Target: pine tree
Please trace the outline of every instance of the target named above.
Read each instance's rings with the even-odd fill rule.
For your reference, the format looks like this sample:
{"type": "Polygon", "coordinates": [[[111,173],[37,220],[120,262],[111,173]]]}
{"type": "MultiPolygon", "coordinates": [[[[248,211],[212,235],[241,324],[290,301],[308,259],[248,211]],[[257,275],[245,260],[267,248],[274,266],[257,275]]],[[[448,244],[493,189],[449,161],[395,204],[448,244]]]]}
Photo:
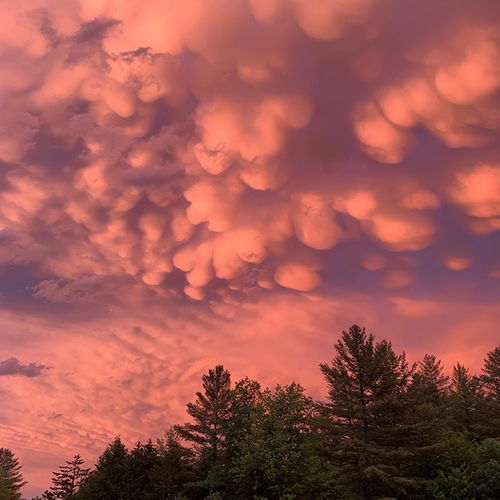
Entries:
{"type": "Polygon", "coordinates": [[[37,497],[32,500],[56,500],[57,497],[54,495],[56,494],[49,490],[45,490],[47,491],[44,491],[41,497],[37,497]]]}
{"type": "Polygon", "coordinates": [[[423,495],[427,492],[439,470],[443,454],[451,438],[449,430],[450,425],[447,407],[447,398],[449,391],[449,377],[444,375],[441,363],[435,356],[426,354],[422,361],[418,362],[417,367],[406,395],[407,409],[405,416],[401,423],[402,435],[400,439],[402,444],[409,452],[402,462],[400,469],[406,477],[412,477],[419,481],[419,490],[423,495]]]}
{"type": "Polygon", "coordinates": [[[481,377],[482,382],[487,393],[490,397],[500,402],[500,345],[488,353],[485,362],[483,369],[483,374],[481,377]]]}
{"type": "Polygon", "coordinates": [[[80,489],[76,495],[77,500],[118,500],[133,499],[129,494],[130,483],[129,472],[129,455],[128,451],[118,436],[106,449],[99,458],[94,471],[90,473],[82,483],[80,489]]]}
{"type": "Polygon", "coordinates": [[[19,460],[10,449],[4,448],[0,448],[0,490],[6,499],[20,499],[21,495],[20,490],[26,483],[23,479],[21,471],[22,466],[19,464],[19,460]]]}
{"type": "Polygon", "coordinates": [[[158,451],[149,439],[148,443],[143,444],[139,442],[131,451],[129,457],[129,475],[130,487],[129,491],[132,498],[140,498],[143,500],[154,500],[159,497],[155,496],[154,474],[155,470],[160,466],[160,459],[158,451]]]}
{"type": "Polygon", "coordinates": [[[158,439],[156,448],[160,462],[153,472],[152,479],[154,486],[154,494],[153,498],[156,500],[177,500],[184,497],[191,498],[190,494],[194,488],[193,484],[198,478],[195,471],[194,465],[194,455],[193,451],[181,445],[177,434],[175,430],[172,428],[165,432],[164,438],[158,439]]]}
{"type": "Polygon", "coordinates": [[[450,408],[456,430],[467,433],[471,438],[477,438],[481,436],[481,430],[482,424],[481,417],[481,413],[484,408],[484,400],[479,377],[470,374],[468,369],[459,363],[454,366],[453,372],[449,402],[450,408]]]}
{"type": "Polygon", "coordinates": [[[493,437],[500,438],[500,349],[500,345],[487,354],[483,369],[483,373],[480,378],[485,395],[483,405],[481,409],[485,437],[493,437]]]}
{"type": "Polygon", "coordinates": [[[210,467],[218,463],[225,438],[225,427],[230,414],[231,388],[230,373],[219,364],[202,377],[204,392],[196,392],[196,402],[187,404],[187,412],[194,419],[194,423],[188,423],[175,427],[180,437],[194,443],[202,461],[206,462],[210,467]]]}
{"type": "Polygon", "coordinates": [[[5,473],[0,469],[0,499],[5,500],[17,500],[21,498],[20,494],[11,488],[7,477],[5,473]]]}
{"type": "Polygon", "coordinates": [[[421,397],[426,399],[428,403],[437,404],[442,401],[449,387],[449,377],[443,374],[443,368],[440,361],[433,355],[426,354],[423,359],[423,360],[418,363],[416,372],[413,375],[412,384],[413,388],[422,392],[421,397]]]}
{"type": "Polygon", "coordinates": [[[227,423],[230,415],[231,399],[231,385],[230,374],[222,365],[218,365],[202,377],[204,392],[196,392],[196,402],[187,404],[187,412],[193,418],[194,422],[176,426],[175,429],[179,436],[189,442],[193,443],[198,459],[198,470],[204,479],[197,484],[206,489],[210,495],[222,487],[224,483],[223,459],[225,446],[227,423]]]}
{"type": "Polygon", "coordinates": [[[390,343],[386,339],[376,344],[373,334],[367,335],[364,329],[354,324],[347,332],[343,331],[341,340],[335,345],[336,355],[331,364],[320,365],[329,387],[329,401],[327,408],[338,434],[337,460],[343,466],[343,477],[351,494],[361,494],[364,499],[379,495],[396,495],[404,497],[407,488],[416,487],[411,480],[402,476],[398,467],[407,452],[400,444],[405,437],[404,418],[407,412],[406,394],[413,371],[413,367],[409,367],[404,354],[395,354],[390,343]],[[359,488],[355,493],[352,488],[359,488]]]}
{"type": "Polygon", "coordinates": [[[81,468],[85,461],[77,453],[72,460],[66,461],[66,465],[59,467],[59,471],[53,473],[52,485],[49,490],[51,494],[50,498],[68,500],[73,499],[80,487],[82,483],[89,474],[90,469],[81,468]]]}
{"type": "Polygon", "coordinates": [[[348,332],[343,331],[342,338],[335,346],[337,354],[330,365],[321,363],[321,369],[329,386],[330,406],[333,415],[355,435],[364,442],[369,442],[377,429],[373,425],[389,417],[389,407],[397,408],[396,396],[406,390],[412,371],[408,366],[404,354],[396,355],[393,351],[390,343],[384,340],[374,345],[374,335],[366,335],[365,330],[354,324],[348,332]]]}

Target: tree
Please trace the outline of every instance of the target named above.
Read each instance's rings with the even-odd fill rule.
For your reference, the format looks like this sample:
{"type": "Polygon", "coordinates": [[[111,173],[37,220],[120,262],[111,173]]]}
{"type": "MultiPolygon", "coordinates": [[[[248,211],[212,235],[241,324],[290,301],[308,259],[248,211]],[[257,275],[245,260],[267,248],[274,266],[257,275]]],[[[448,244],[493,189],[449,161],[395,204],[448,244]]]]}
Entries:
{"type": "Polygon", "coordinates": [[[160,458],[157,450],[150,440],[144,444],[139,442],[131,451],[129,457],[129,464],[128,468],[129,480],[129,493],[131,498],[140,498],[144,500],[152,500],[157,498],[154,492],[155,487],[154,482],[154,473],[160,464],[160,458]]]}
{"type": "MultiPolygon", "coordinates": [[[[328,385],[328,400],[315,403],[297,383],[263,390],[258,382],[245,378],[231,387],[230,373],[219,365],[203,376],[203,389],[187,407],[192,422],[170,428],[161,439],[138,444],[129,452],[118,437],[100,455],[94,471],[88,473],[78,455],[54,474],[53,487],[35,500],[201,500],[396,500],[492,500],[500,498],[500,421],[498,409],[498,348],[487,354],[482,376],[473,376],[461,363],[455,366],[450,381],[436,356],[427,355],[414,366],[408,366],[404,354],[397,354],[387,340],[378,341],[355,324],[335,344],[333,361],[320,365],[328,385]]],[[[0,500],[20,500],[19,489],[23,484],[18,461],[9,450],[0,450],[0,500]]]]}
{"type": "Polygon", "coordinates": [[[497,401],[500,401],[500,345],[488,353],[485,362],[483,369],[483,375],[481,376],[481,380],[488,396],[497,401]]]}
{"type": "Polygon", "coordinates": [[[406,394],[414,367],[409,367],[404,354],[395,354],[390,343],[386,339],[376,344],[373,334],[367,335],[364,328],[353,325],[348,332],[344,331],[340,340],[335,346],[336,355],[330,364],[319,365],[329,387],[329,403],[325,406],[337,430],[338,442],[334,455],[342,466],[343,480],[351,494],[359,495],[363,498],[370,498],[379,495],[395,495],[404,499],[407,489],[416,488],[415,482],[401,475],[399,467],[407,453],[402,445],[405,435],[404,418],[408,410],[406,394]]]}
{"type": "Polygon", "coordinates": [[[202,377],[203,385],[203,392],[196,392],[196,402],[187,404],[187,411],[195,423],[187,423],[174,427],[180,438],[193,443],[197,458],[198,471],[203,479],[198,482],[199,486],[208,490],[209,495],[224,486],[223,459],[226,436],[227,424],[230,415],[231,399],[231,385],[230,374],[222,365],[218,365],[202,377]]]}
{"type": "Polygon", "coordinates": [[[45,493],[47,499],[58,499],[69,500],[74,498],[84,480],[88,476],[90,469],[81,468],[85,461],[77,453],[72,460],[66,461],[66,465],[59,467],[59,471],[53,473],[52,485],[49,491],[45,493]]]}
{"type": "Polygon", "coordinates": [[[461,464],[441,472],[431,489],[432,495],[436,500],[494,500],[500,498],[500,441],[495,439],[486,439],[481,443],[469,454],[465,455],[461,464]]]}
{"type": "Polygon", "coordinates": [[[482,424],[481,417],[481,413],[484,408],[484,400],[479,377],[470,374],[468,369],[459,363],[454,366],[453,372],[450,396],[449,400],[451,413],[453,416],[453,421],[457,430],[465,432],[472,438],[480,437],[482,424]]]}
{"type": "Polygon", "coordinates": [[[253,413],[251,426],[238,439],[238,453],[234,455],[231,471],[232,479],[232,489],[226,489],[223,499],[244,499],[265,498],[269,500],[288,499],[337,499],[335,487],[335,470],[320,457],[319,451],[320,445],[319,436],[316,430],[316,406],[311,398],[307,397],[300,385],[293,383],[285,387],[277,386],[274,391],[267,390],[263,392],[253,413]]]}
{"type": "Polygon", "coordinates": [[[10,487],[6,474],[0,469],[0,499],[5,500],[17,500],[21,498],[20,494],[18,493],[10,487]]]}
{"type": "Polygon", "coordinates": [[[193,451],[181,445],[179,441],[179,437],[175,430],[172,428],[165,432],[164,438],[158,439],[156,448],[158,453],[159,463],[153,472],[152,480],[154,485],[154,494],[153,498],[156,500],[177,500],[190,493],[194,488],[193,483],[198,479],[194,465],[194,455],[193,451]]]}
{"type": "Polygon", "coordinates": [[[230,404],[228,416],[224,423],[224,446],[218,466],[211,469],[207,477],[210,484],[218,484],[224,498],[234,498],[237,491],[241,491],[239,478],[234,474],[235,466],[242,454],[242,444],[254,430],[258,422],[261,412],[263,395],[259,383],[248,378],[236,382],[230,394],[230,404]]]}
{"type": "Polygon", "coordinates": [[[187,404],[187,412],[193,418],[194,422],[176,426],[175,428],[180,437],[195,444],[200,460],[206,463],[208,467],[214,466],[218,463],[225,438],[225,427],[230,414],[231,387],[230,374],[222,365],[218,365],[202,377],[204,392],[196,392],[196,402],[187,404]]]}
{"type": "Polygon", "coordinates": [[[404,396],[406,403],[406,410],[400,423],[401,435],[399,439],[401,444],[408,452],[401,464],[400,469],[403,475],[419,481],[421,491],[426,490],[437,473],[440,456],[448,434],[449,421],[448,412],[446,407],[449,384],[449,378],[443,374],[443,368],[440,361],[435,356],[426,354],[422,360],[418,362],[410,384],[404,396]]]}
{"type": "Polygon", "coordinates": [[[408,366],[404,354],[397,355],[393,352],[391,344],[385,340],[375,344],[373,334],[367,335],[364,329],[354,324],[348,332],[343,331],[342,338],[335,346],[337,353],[331,365],[325,364],[320,365],[329,387],[330,407],[334,415],[358,437],[365,442],[370,442],[373,433],[377,430],[373,424],[379,426],[381,421],[390,418],[389,410],[397,408],[397,402],[395,396],[403,392],[407,387],[412,371],[408,366]]]}
{"type": "Polygon", "coordinates": [[[413,375],[412,380],[412,388],[420,392],[420,397],[430,404],[439,404],[446,395],[449,385],[449,377],[443,374],[443,368],[440,361],[433,355],[426,354],[422,361],[418,362],[416,371],[413,375]]]}
{"type": "Polygon", "coordinates": [[[123,500],[131,498],[129,494],[130,481],[129,474],[129,454],[126,448],[118,436],[106,449],[99,458],[94,471],[90,473],[82,483],[79,491],[76,495],[77,500],[123,500]]]}
{"type": "Polygon", "coordinates": [[[19,463],[19,460],[11,450],[6,448],[0,448],[0,490],[7,500],[13,499],[20,499],[21,495],[20,490],[26,483],[23,479],[21,471],[22,467],[19,463]]]}
{"type": "Polygon", "coordinates": [[[500,438],[500,413],[499,409],[500,401],[500,345],[488,353],[485,362],[483,369],[483,373],[480,378],[485,394],[485,398],[483,402],[482,413],[483,426],[485,427],[484,432],[485,436],[500,438]]]}

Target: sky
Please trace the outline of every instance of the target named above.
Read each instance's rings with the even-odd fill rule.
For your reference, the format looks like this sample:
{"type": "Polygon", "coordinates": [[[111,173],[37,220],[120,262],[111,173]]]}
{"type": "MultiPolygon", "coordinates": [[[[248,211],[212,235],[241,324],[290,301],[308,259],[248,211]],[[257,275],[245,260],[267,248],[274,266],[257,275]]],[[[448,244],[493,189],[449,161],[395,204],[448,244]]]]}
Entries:
{"type": "Polygon", "coordinates": [[[333,346],[342,331],[356,322],[417,362],[426,352],[440,357],[449,371],[458,360],[478,373],[486,353],[498,344],[500,311],[500,3],[491,0],[0,0],[0,446],[10,447],[23,462],[27,496],[49,487],[50,472],[78,452],[91,464],[116,434],[129,444],[161,435],[166,427],[186,420],[185,405],[199,388],[201,375],[219,362],[231,371],[233,380],[249,375],[267,386],[299,380],[316,399],[327,393],[317,365],[334,357],[333,346]]]}

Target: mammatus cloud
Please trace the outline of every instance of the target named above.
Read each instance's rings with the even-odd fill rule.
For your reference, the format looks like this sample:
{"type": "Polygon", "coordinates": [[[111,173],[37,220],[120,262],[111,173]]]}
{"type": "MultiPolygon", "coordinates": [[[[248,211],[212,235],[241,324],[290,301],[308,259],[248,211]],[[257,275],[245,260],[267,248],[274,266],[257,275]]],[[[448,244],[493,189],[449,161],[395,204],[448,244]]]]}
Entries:
{"type": "MultiPolygon", "coordinates": [[[[416,252],[440,246],[440,233],[448,223],[440,213],[456,212],[464,237],[498,231],[500,180],[499,140],[498,7],[486,0],[466,5],[471,17],[464,15],[465,2],[445,2],[447,12],[435,11],[435,28],[421,22],[401,41],[400,26],[410,16],[424,17],[432,7],[430,3],[359,0],[348,4],[337,0],[300,1],[190,0],[186,2],[71,1],[63,7],[49,1],[21,4],[3,0],[7,20],[0,45],[3,76],[0,90],[5,107],[0,155],[5,164],[0,214],[2,225],[16,235],[22,258],[36,260],[54,285],[44,284],[38,293],[47,296],[72,281],[122,276],[196,300],[255,286],[266,290],[278,286],[309,292],[324,282],[325,255],[346,241],[372,242],[382,255],[380,286],[386,287],[402,252],[416,252]],[[429,143],[434,144],[435,155],[421,156],[429,143]]],[[[443,249],[442,263],[450,269],[458,268],[453,253],[443,249]]]]}
{"type": "Polygon", "coordinates": [[[2,377],[0,389],[10,396],[0,422],[2,440],[26,450],[36,470],[50,447],[54,464],[84,445],[93,455],[118,431],[132,439],[144,437],[179,417],[201,374],[210,364],[237,359],[241,372],[268,382],[287,381],[303,371],[304,352],[312,367],[303,382],[320,394],[315,364],[323,360],[332,335],[352,323],[363,324],[417,356],[431,350],[452,363],[466,352],[476,368],[494,339],[490,325],[497,323],[500,268],[497,233],[500,228],[500,5],[490,0],[349,0],[30,0],[0,0],[0,109],[0,319],[8,328],[0,340],[5,351],[55,367],[42,377],[2,377]],[[37,406],[26,409],[26,394],[37,406]],[[55,436],[72,435],[63,444],[55,436]]]}
{"type": "Polygon", "coordinates": [[[0,362],[0,376],[15,375],[19,375],[29,377],[36,377],[40,375],[44,369],[48,367],[34,363],[24,364],[20,363],[17,358],[9,358],[0,362]]]}

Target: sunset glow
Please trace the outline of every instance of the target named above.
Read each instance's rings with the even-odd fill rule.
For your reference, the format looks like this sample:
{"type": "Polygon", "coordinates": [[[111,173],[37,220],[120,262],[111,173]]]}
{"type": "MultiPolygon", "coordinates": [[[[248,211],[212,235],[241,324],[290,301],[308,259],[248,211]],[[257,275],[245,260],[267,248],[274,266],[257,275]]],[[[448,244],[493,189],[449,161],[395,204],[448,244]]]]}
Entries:
{"type": "Polygon", "coordinates": [[[51,471],[78,452],[91,464],[116,434],[129,444],[161,435],[170,424],[186,421],[185,405],[199,387],[201,375],[220,362],[238,379],[248,375],[269,386],[298,380],[318,400],[328,393],[317,365],[330,360],[340,332],[355,323],[389,340],[413,362],[433,352],[449,370],[459,360],[475,373],[500,339],[500,1],[473,0],[0,0],[0,445],[14,450],[23,463],[26,496],[44,491],[51,471]]]}

